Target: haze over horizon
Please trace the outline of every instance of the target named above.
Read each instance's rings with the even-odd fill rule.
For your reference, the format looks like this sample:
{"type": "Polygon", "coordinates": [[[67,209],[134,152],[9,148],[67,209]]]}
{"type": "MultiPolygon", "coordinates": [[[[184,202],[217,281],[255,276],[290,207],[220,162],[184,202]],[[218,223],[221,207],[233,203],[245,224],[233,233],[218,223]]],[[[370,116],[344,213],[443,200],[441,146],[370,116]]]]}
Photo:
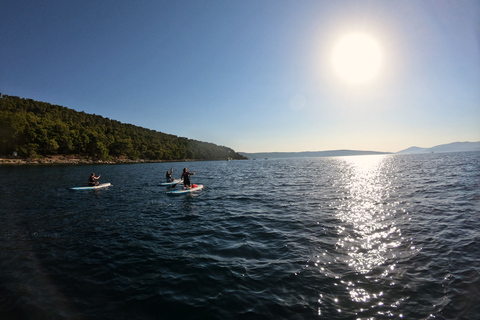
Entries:
{"type": "Polygon", "coordinates": [[[480,2],[475,0],[449,1],[312,1],[213,1],[139,2],[97,1],[67,2],[56,0],[43,3],[31,0],[7,1],[1,3],[0,93],[59,105],[174,135],[230,147],[238,152],[295,152],[345,149],[396,152],[413,146],[428,147],[459,141],[480,141],[480,2]]]}

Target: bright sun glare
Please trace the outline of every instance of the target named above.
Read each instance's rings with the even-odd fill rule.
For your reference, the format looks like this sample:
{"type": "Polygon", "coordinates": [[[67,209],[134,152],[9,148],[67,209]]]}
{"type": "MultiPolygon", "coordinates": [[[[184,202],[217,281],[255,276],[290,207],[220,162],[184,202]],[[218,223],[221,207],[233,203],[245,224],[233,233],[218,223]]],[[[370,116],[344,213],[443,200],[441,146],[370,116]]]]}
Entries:
{"type": "Polygon", "coordinates": [[[348,83],[355,84],[360,84],[368,82],[374,79],[377,75],[380,69],[382,62],[382,53],[380,47],[376,41],[368,35],[357,33],[345,36],[338,41],[333,50],[333,67],[337,75],[348,83]]]}

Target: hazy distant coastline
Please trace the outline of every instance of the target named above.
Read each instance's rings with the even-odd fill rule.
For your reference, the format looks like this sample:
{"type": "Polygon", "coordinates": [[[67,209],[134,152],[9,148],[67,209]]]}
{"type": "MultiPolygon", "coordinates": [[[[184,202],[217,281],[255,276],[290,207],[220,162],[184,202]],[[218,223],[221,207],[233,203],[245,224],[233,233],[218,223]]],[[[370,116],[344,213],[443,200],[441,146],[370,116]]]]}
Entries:
{"type": "MultiPolygon", "coordinates": [[[[250,159],[260,159],[271,158],[269,159],[284,158],[315,157],[327,157],[350,156],[371,155],[394,154],[411,154],[434,153],[480,151],[480,141],[478,142],[457,142],[435,146],[430,148],[423,148],[414,146],[394,153],[390,152],[347,150],[312,151],[298,152],[272,152],[254,153],[239,152],[237,153],[250,159]]],[[[60,164],[71,165],[104,164],[151,163],[188,161],[197,161],[194,159],[167,160],[156,160],[140,159],[134,160],[125,158],[113,160],[92,160],[87,158],[58,156],[48,156],[46,157],[33,159],[18,157],[14,157],[0,158],[0,164],[12,164],[16,165],[21,164],[60,164]]]]}
{"type": "Polygon", "coordinates": [[[414,146],[395,153],[398,154],[407,154],[430,153],[456,152],[475,151],[480,151],[480,141],[478,142],[457,142],[446,144],[438,145],[430,148],[426,148],[418,147],[414,146]]]}
{"type": "Polygon", "coordinates": [[[388,154],[392,154],[388,152],[365,151],[349,150],[330,150],[328,151],[316,151],[294,152],[275,152],[255,153],[237,152],[240,154],[250,159],[273,158],[285,158],[308,157],[323,157],[346,156],[367,155],[388,154]]]}
{"type": "Polygon", "coordinates": [[[431,153],[456,152],[473,151],[480,151],[480,141],[478,142],[457,142],[446,144],[438,145],[430,148],[412,147],[394,153],[390,152],[370,151],[346,150],[313,151],[297,152],[265,152],[257,153],[237,152],[240,154],[250,159],[275,158],[285,158],[308,157],[324,157],[347,156],[369,155],[392,154],[408,154],[431,153]]]}

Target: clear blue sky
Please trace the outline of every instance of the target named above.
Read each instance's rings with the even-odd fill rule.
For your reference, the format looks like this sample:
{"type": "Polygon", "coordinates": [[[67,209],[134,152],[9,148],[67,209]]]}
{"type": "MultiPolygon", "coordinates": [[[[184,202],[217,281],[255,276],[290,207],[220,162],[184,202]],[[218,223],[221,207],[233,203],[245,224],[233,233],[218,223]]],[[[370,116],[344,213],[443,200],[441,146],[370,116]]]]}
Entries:
{"type": "Polygon", "coordinates": [[[2,0],[0,4],[0,92],[59,105],[167,133],[226,146],[242,152],[315,151],[342,149],[389,151],[394,152],[413,146],[427,147],[457,141],[480,141],[480,1],[407,0],[397,1],[246,0],[238,1],[72,1],[2,0]],[[353,33],[366,35],[375,41],[381,53],[378,71],[369,82],[353,83],[339,76],[332,63],[334,47],[344,36],[353,33]]]}

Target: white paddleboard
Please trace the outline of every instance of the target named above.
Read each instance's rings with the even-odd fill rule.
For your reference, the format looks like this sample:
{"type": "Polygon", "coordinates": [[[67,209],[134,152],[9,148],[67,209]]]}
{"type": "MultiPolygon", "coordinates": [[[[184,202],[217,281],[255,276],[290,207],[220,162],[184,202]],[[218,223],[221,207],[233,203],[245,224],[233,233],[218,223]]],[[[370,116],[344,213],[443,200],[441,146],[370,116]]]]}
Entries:
{"type": "Polygon", "coordinates": [[[103,183],[96,186],[78,187],[73,187],[69,189],[71,190],[91,190],[105,188],[111,186],[111,183],[103,183]]]}
{"type": "Polygon", "coordinates": [[[190,193],[196,191],[203,189],[203,185],[199,184],[198,183],[197,187],[192,188],[188,189],[180,189],[167,192],[167,194],[172,195],[178,195],[190,193]]]}
{"type": "Polygon", "coordinates": [[[171,182],[166,182],[159,184],[162,186],[174,186],[178,184],[179,183],[183,182],[183,180],[179,179],[177,179],[171,182]]]}

